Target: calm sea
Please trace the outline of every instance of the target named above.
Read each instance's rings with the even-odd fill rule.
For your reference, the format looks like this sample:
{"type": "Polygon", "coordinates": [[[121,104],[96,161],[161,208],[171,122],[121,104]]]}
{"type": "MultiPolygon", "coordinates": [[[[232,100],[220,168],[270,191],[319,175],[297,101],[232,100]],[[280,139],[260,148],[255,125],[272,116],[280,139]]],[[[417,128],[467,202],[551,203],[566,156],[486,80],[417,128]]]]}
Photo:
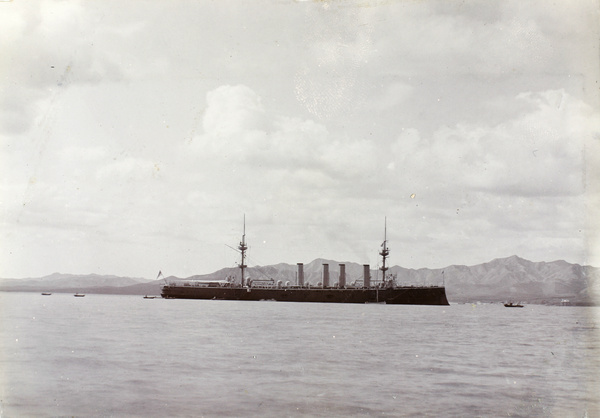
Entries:
{"type": "Polygon", "coordinates": [[[600,416],[600,351],[599,308],[530,306],[520,309],[507,309],[500,305],[400,306],[373,304],[362,305],[145,299],[140,296],[89,295],[77,299],[70,294],[0,293],[0,417],[69,416],[202,416],[257,417],[434,416],[515,416],[588,417],[600,416]]]}

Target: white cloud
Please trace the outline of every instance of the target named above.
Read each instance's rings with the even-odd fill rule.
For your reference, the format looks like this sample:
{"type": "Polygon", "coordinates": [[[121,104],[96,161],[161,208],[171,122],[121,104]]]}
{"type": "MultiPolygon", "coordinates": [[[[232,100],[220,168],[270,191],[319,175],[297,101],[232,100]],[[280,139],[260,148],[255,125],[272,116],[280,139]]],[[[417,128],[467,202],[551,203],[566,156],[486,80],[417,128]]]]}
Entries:
{"type": "Polygon", "coordinates": [[[36,115],[45,112],[39,102],[55,96],[66,89],[73,83],[95,83],[112,79],[123,79],[122,74],[118,64],[111,60],[108,54],[94,47],[94,43],[99,35],[94,24],[93,13],[79,2],[16,2],[6,5],[0,18],[0,48],[5,56],[3,61],[10,64],[2,66],[3,75],[11,82],[6,83],[6,94],[0,96],[0,105],[14,114],[8,118],[3,110],[5,121],[0,122],[0,130],[12,134],[25,132],[32,126],[36,115]]]}
{"type": "Polygon", "coordinates": [[[268,122],[265,117],[265,113],[260,101],[260,97],[250,89],[244,85],[233,86],[225,85],[207,93],[207,108],[204,114],[203,125],[205,133],[214,137],[227,136],[248,131],[264,131],[268,129],[268,122]]]}
{"type": "Polygon", "coordinates": [[[127,157],[122,159],[116,160],[102,167],[97,171],[96,176],[97,180],[106,181],[108,180],[113,181],[123,182],[148,180],[157,177],[160,173],[160,168],[159,164],[145,159],[131,157],[127,157]]]}
{"type": "Polygon", "coordinates": [[[415,89],[412,85],[405,83],[397,82],[393,82],[390,84],[386,84],[384,91],[380,93],[379,89],[374,89],[378,93],[374,107],[379,111],[384,111],[390,108],[398,108],[398,106],[406,105],[410,105],[409,98],[415,89]]]}
{"type": "Polygon", "coordinates": [[[70,162],[85,163],[104,159],[107,155],[107,151],[104,147],[100,146],[83,147],[81,146],[67,146],[59,152],[62,159],[66,162],[70,162]]]}
{"type": "Polygon", "coordinates": [[[431,181],[436,178],[440,185],[455,187],[462,185],[470,189],[502,194],[550,196],[562,195],[577,196],[584,192],[583,165],[584,141],[595,134],[588,121],[595,117],[592,109],[579,100],[572,97],[562,90],[522,94],[514,100],[535,104],[536,110],[495,126],[460,124],[453,127],[441,127],[429,138],[421,139],[417,130],[407,129],[392,145],[394,167],[403,167],[403,172],[422,171],[424,166],[435,167],[435,175],[425,177],[431,181]]]}
{"type": "Polygon", "coordinates": [[[335,178],[359,177],[373,167],[375,155],[372,143],[366,140],[354,139],[334,138],[324,126],[309,120],[303,120],[280,115],[267,114],[260,104],[261,100],[252,90],[244,86],[223,86],[207,93],[207,107],[204,117],[204,134],[195,138],[194,150],[206,161],[233,164],[244,163],[253,168],[266,171],[282,169],[292,171],[305,169],[321,171],[335,178]]]}
{"type": "Polygon", "coordinates": [[[295,75],[295,92],[297,100],[302,103],[311,114],[320,119],[329,119],[349,111],[360,96],[364,87],[359,76],[361,68],[365,67],[373,54],[372,32],[373,28],[373,10],[368,8],[352,7],[345,5],[335,5],[325,11],[312,9],[310,26],[319,29],[306,32],[303,42],[307,47],[302,54],[303,61],[295,75]]]}

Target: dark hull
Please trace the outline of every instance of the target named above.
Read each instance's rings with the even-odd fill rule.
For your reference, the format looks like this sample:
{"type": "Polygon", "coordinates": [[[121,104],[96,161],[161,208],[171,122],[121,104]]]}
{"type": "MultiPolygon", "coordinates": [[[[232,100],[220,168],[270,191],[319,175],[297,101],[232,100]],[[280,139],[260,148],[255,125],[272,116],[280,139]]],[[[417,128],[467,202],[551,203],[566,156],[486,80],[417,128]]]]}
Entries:
{"type": "Polygon", "coordinates": [[[162,298],[193,299],[238,300],[250,301],[269,300],[293,302],[349,303],[375,303],[398,304],[429,305],[449,305],[444,287],[399,287],[392,289],[345,289],[329,288],[325,289],[313,288],[264,289],[258,288],[224,287],[201,287],[174,285],[165,285],[162,290],[162,298]]]}

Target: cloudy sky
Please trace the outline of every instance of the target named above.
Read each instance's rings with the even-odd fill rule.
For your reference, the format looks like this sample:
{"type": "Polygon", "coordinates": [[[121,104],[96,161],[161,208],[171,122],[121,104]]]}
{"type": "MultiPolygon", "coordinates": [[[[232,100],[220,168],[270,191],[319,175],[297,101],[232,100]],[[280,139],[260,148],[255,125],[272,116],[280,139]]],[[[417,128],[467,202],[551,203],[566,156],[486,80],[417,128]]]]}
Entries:
{"type": "Polygon", "coordinates": [[[558,260],[600,266],[600,257],[593,244],[598,241],[599,194],[596,182],[600,160],[598,12],[596,1],[432,1],[135,1],[28,1],[0,2],[0,278],[37,277],[55,272],[112,274],[152,278],[159,272],[184,277],[235,265],[239,258],[234,249],[241,236],[245,213],[250,265],[309,262],[318,257],[376,265],[386,216],[392,263],[411,268],[472,265],[515,254],[533,261],[558,260]]]}

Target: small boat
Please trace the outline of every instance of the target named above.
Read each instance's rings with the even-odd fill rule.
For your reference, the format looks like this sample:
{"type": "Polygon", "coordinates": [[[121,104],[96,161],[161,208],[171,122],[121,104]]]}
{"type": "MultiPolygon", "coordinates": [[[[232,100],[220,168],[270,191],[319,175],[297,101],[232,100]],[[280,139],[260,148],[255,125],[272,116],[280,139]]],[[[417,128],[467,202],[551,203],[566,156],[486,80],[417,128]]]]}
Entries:
{"type": "Polygon", "coordinates": [[[52,293],[48,293],[44,292],[40,294],[46,296],[52,295],[52,293]]]}
{"type": "Polygon", "coordinates": [[[142,298],[147,299],[154,299],[158,297],[156,296],[150,296],[146,295],[142,298]]]}
{"type": "Polygon", "coordinates": [[[74,297],[85,297],[85,294],[81,294],[78,293],[74,294],[74,297]]]}
{"type": "Polygon", "coordinates": [[[507,307],[523,308],[524,306],[520,304],[515,304],[512,302],[508,302],[510,303],[505,303],[504,306],[507,307]]]}

